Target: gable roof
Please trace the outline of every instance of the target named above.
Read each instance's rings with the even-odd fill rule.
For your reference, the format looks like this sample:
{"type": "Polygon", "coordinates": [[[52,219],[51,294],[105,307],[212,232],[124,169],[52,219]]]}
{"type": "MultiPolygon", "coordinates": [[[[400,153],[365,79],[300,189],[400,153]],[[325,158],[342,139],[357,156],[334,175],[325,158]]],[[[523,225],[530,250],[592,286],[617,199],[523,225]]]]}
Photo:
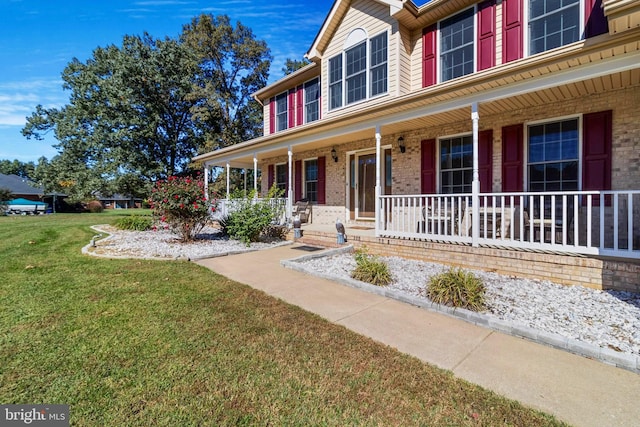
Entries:
{"type": "MultiPolygon", "coordinates": [[[[305,56],[308,59],[312,61],[318,61],[322,53],[330,41],[335,31],[351,6],[352,0],[335,0],[328,15],[327,16],[313,42],[311,47],[305,56]]],[[[409,0],[370,0],[389,6],[389,14],[392,16],[402,10],[405,4],[411,4],[415,10],[415,5],[409,0]]]]}
{"type": "Polygon", "coordinates": [[[0,188],[6,188],[10,190],[13,194],[26,195],[43,195],[44,191],[43,187],[37,185],[24,178],[22,178],[16,175],[10,175],[0,174],[0,188]]]}

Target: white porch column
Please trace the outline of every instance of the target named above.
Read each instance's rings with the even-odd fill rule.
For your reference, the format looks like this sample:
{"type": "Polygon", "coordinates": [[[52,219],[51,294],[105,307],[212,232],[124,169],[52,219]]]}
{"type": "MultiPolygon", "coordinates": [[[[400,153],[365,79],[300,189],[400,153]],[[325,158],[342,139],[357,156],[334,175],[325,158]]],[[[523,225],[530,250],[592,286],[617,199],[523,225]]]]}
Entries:
{"type": "Polygon", "coordinates": [[[243,172],[244,188],[244,196],[246,199],[247,195],[247,169],[245,168],[243,168],[243,172]]]}
{"type": "Polygon", "coordinates": [[[293,188],[293,170],[292,155],[293,155],[291,146],[289,146],[288,151],[288,183],[287,206],[287,219],[291,218],[292,212],[293,188]]]}
{"type": "Polygon", "coordinates": [[[375,222],[375,234],[378,238],[380,234],[380,207],[381,185],[381,133],[380,126],[376,125],[375,135],[376,143],[376,174],[375,197],[375,216],[374,214],[375,222]]]}
{"type": "Polygon", "coordinates": [[[256,198],[258,197],[257,190],[257,172],[258,168],[257,167],[258,163],[257,154],[254,154],[253,160],[254,170],[254,198],[256,198]]]}
{"type": "Polygon", "coordinates": [[[206,200],[209,200],[209,190],[208,192],[209,184],[209,167],[205,162],[204,167],[204,188],[205,196],[206,200]]]}
{"type": "Polygon", "coordinates": [[[230,196],[230,165],[228,162],[226,165],[226,199],[229,200],[230,196]]]}
{"type": "Polygon", "coordinates": [[[478,103],[472,103],[471,112],[473,139],[473,169],[472,192],[472,246],[477,247],[480,234],[480,220],[479,209],[480,205],[479,198],[480,189],[479,172],[479,156],[478,152],[479,130],[479,122],[478,103]]]}

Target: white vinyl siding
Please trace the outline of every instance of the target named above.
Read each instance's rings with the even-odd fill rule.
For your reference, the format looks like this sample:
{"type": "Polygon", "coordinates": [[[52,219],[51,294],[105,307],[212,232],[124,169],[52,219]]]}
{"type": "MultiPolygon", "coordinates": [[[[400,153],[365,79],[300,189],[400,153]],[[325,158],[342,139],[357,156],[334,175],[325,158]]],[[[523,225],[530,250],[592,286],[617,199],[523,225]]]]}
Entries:
{"type": "MultiPolygon", "coordinates": [[[[339,55],[344,56],[344,51],[354,45],[349,46],[345,44],[350,34],[356,29],[360,28],[367,33],[369,40],[386,32],[387,42],[387,94],[396,94],[398,90],[398,47],[405,44],[398,41],[399,37],[398,24],[397,20],[389,14],[389,6],[380,3],[367,0],[352,0],[349,8],[333,34],[331,40],[323,53],[322,68],[322,82],[321,86],[322,94],[321,102],[323,110],[329,117],[337,115],[347,114],[361,102],[347,104],[344,95],[342,107],[338,108],[332,105],[332,90],[329,86],[330,78],[330,60],[339,55]]],[[[370,84],[367,88],[367,96],[370,96],[370,84]]],[[[367,79],[370,78],[370,70],[367,70],[367,79]]],[[[381,94],[375,97],[385,96],[381,94]]]]}

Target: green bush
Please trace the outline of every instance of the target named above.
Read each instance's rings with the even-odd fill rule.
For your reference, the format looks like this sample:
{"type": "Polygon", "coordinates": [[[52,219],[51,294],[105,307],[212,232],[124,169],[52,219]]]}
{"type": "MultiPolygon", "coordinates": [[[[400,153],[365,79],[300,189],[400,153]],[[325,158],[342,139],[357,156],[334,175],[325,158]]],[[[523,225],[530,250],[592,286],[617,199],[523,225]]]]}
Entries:
{"type": "Polygon", "coordinates": [[[382,261],[377,257],[369,255],[366,247],[356,250],[354,256],[356,263],[356,267],[351,274],[352,278],[378,286],[385,286],[389,284],[393,281],[387,264],[382,261]]]}
{"type": "Polygon", "coordinates": [[[485,307],[485,296],[486,290],[482,281],[472,273],[459,268],[452,268],[447,271],[431,277],[427,287],[427,295],[432,301],[436,303],[454,307],[459,307],[475,311],[482,311],[485,307]]]}
{"type": "Polygon", "coordinates": [[[153,220],[151,216],[135,215],[121,217],[115,222],[115,226],[119,229],[123,230],[142,231],[150,230],[153,224],[153,220]]]}
{"type": "Polygon", "coordinates": [[[259,241],[261,236],[268,230],[273,223],[282,213],[282,207],[272,201],[275,199],[281,197],[283,191],[274,186],[270,189],[266,198],[258,200],[254,199],[254,193],[249,194],[246,198],[244,195],[236,195],[232,200],[232,208],[230,213],[219,222],[224,233],[235,239],[242,241],[248,246],[253,242],[259,241]]]}
{"type": "Polygon", "coordinates": [[[93,200],[87,203],[87,210],[92,213],[102,213],[104,209],[104,208],[102,204],[99,200],[93,200]]]}

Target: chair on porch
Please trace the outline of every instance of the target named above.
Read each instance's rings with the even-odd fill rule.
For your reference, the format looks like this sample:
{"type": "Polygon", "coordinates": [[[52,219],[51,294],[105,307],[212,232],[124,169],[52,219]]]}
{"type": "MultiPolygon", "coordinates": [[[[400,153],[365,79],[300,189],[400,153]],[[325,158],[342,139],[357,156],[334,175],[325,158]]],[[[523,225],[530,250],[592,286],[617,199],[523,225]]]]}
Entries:
{"type": "Polygon", "coordinates": [[[293,205],[292,210],[292,215],[295,216],[297,215],[299,218],[301,223],[309,223],[311,216],[311,203],[306,199],[301,199],[293,205]]]}

